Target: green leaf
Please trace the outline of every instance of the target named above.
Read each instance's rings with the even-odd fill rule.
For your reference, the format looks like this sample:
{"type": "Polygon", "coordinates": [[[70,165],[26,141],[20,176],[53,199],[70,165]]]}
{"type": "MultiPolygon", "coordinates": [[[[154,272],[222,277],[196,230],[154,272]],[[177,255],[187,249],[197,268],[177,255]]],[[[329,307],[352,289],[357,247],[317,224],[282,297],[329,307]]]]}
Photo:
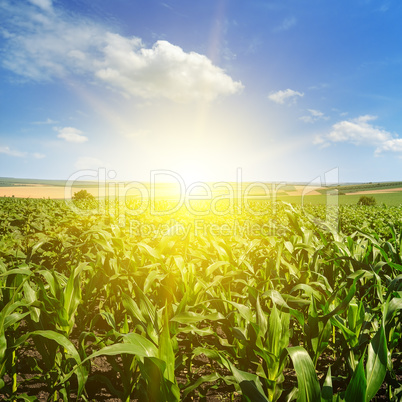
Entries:
{"type": "Polygon", "coordinates": [[[331,323],[335,326],[341,329],[343,335],[345,339],[349,346],[354,347],[358,344],[358,339],[357,335],[344,325],[344,323],[341,317],[337,316],[330,318],[331,323]]]}
{"type": "Polygon", "coordinates": [[[8,326],[16,322],[15,320],[18,319],[18,320],[24,318],[18,313],[14,313],[18,315],[13,315],[13,311],[21,307],[29,307],[26,303],[19,301],[15,302],[11,301],[7,303],[5,307],[0,311],[0,362],[3,360],[7,350],[7,340],[5,335],[5,331],[8,326]]]}
{"type": "MultiPolygon", "coordinates": [[[[22,400],[28,402],[36,402],[38,400],[36,396],[29,396],[26,394],[18,394],[18,400],[22,400]]],[[[11,400],[13,400],[12,398],[11,400]]]]}
{"type": "MultiPolygon", "coordinates": [[[[216,333],[215,332],[212,328],[208,327],[203,328],[199,328],[196,326],[192,325],[188,325],[184,327],[181,327],[178,331],[177,329],[177,333],[186,333],[184,334],[191,333],[196,334],[202,336],[212,335],[216,333]]],[[[218,338],[221,339],[223,338],[218,338]]]]}
{"type": "Polygon", "coordinates": [[[130,315],[133,321],[139,321],[143,325],[146,321],[143,315],[142,314],[140,309],[133,299],[125,293],[122,293],[122,301],[123,305],[126,310],[130,315]]]}
{"type": "Polygon", "coordinates": [[[229,262],[225,261],[216,261],[205,270],[205,275],[208,277],[218,268],[224,265],[229,266],[230,264],[229,262]]]}
{"type": "Polygon", "coordinates": [[[337,307],[325,316],[324,315],[325,320],[330,318],[336,314],[346,309],[349,305],[349,304],[356,292],[356,282],[361,278],[362,274],[359,274],[358,276],[354,278],[352,285],[347,295],[337,307]]]}
{"type": "Polygon", "coordinates": [[[162,257],[159,251],[151,247],[147,244],[143,242],[141,242],[137,244],[138,248],[140,249],[142,253],[146,255],[147,254],[154,260],[158,261],[162,259],[162,257]]]}
{"type": "Polygon", "coordinates": [[[87,373],[84,366],[81,365],[81,359],[79,354],[74,345],[63,335],[50,330],[38,330],[31,333],[27,335],[40,336],[54,341],[64,348],[67,353],[74,358],[78,366],[76,376],[77,374],[78,388],[78,395],[80,396],[84,388],[87,378],[87,373]]]}
{"type": "Polygon", "coordinates": [[[175,402],[180,400],[180,390],[176,383],[174,383],[163,377],[162,373],[164,373],[166,369],[166,363],[163,361],[155,357],[148,358],[144,358],[144,362],[139,362],[141,373],[147,384],[146,389],[146,400],[153,401],[164,401],[175,402]]]}
{"type": "Polygon", "coordinates": [[[297,377],[299,391],[298,402],[315,402],[321,400],[320,386],[316,374],[313,363],[308,353],[303,347],[297,346],[293,347],[288,347],[287,350],[292,360],[297,377]]]}
{"type": "Polygon", "coordinates": [[[349,384],[346,390],[345,397],[345,402],[366,402],[366,379],[363,364],[363,357],[362,357],[354,372],[349,384]]]}
{"type": "Polygon", "coordinates": [[[5,329],[12,325],[21,320],[30,313],[29,310],[28,312],[22,313],[13,313],[4,318],[4,328],[5,329]]]}
{"type": "Polygon", "coordinates": [[[230,369],[229,363],[226,358],[221,355],[217,350],[204,348],[200,347],[198,347],[193,350],[193,356],[197,356],[201,354],[203,354],[210,359],[218,362],[228,369],[230,369]]]}
{"type": "Polygon", "coordinates": [[[200,322],[206,318],[204,315],[190,311],[186,311],[178,314],[173,317],[170,321],[177,322],[181,324],[188,324],[200,322]]]}
{"type": "Polygon", "coordinates": [[[246,372],[237,369],[232,363],[228,362],[230,366],[232,372],[242,391],[243,396],[246,401],[253,402],[270,402],[265,395],[260,381],[257,375],[246,372]]]}
{"type": "Polygon", "coordinates": [[[183,390],[183,397],[185,398],[188,394],[201,385],[206,382],[213,382],[221,378],[219,374],[215,373],[210,374],[202,376],[198,378],[198,380],[187,387],[183,390]]]}
{"type": "Polygon", "coordinates": [[[329,365],[326,377],[323,385],[322,392],[322,401],[325,402],[332,402],[333,400],[333,390],[331,372],[331,368],[329,365]]]}
{"type": "Polygon", "coordinates": [[[15,274],[15,275],[19,274],[20,275],[28,275],[28,276],[32,274],[32,271],[28,268],[16,268],[7,271],[1,274],[0,273],[0,277],[3,277],[15,274]]]}
{"type": "Polygon", "coordinates": [[[245,305],[230,301],[226,300],[227,303],[229,303],[235,307],[243,318],[247,321],[247,323],[253,322],[253,313],[251,309],[245,305]]]}
{"type": "Polygon", "coordinates": [[[124,334],[123,340],[125,343],[129,343],[137,346],[137,347],[141,349],[141,351],[137,354],[142,356],[142,355],[150,357],[157,357],[158,355],[158,351],[156,346],[151,341],[147,339],[143,336],[135,333],[124,334]]]}
{"type": "Polygon", "coordinates": [[[275,356],[279,357],[282,351],[279,346],[280,339],[282,330],[281,322],[278,311],[274,303],[270,314],[268,324],[267,342],[267,346],[268,352],[275,356]]]}
{"type": "Polygon", "coordinates": [[[56,297],[57,288],[56,279],[54,275],[49,271],[45,270],[39,270],[38,273],[42,275],[46,280],[49,285],[50,290],[53,296],[56,297]]]}
{"type": "MultiPolygon", "coordinates": [[[[33,288],[29,285],[28,281],[24,282],[23,286],[25,297],[26,300],[31,304],[37,301],[37,294],[33,288]]],[[[38,323],[40,318],[40,309],[35,307],[32,307],[32,309],[30,313],[31,318],[34,322],[38,323]]]]}
{"type": "Polygon", "coordinates": [[[385,321],[387,324],[393,317],[395,312],[398,310],[402,309],[402,298],[397,298],[395,297],[389,302],[388,307],[386,310],[386,314],[385,321]]]}
{"type": "Polygon", "coordinates": [[[166,363],[166,374],[164,373],[164,377],[173,383],[175,382],[175,356],[170,335],[169,326],[169,322],[167,312],[167,308],[165,308],[164,319],[162,331],[159,338],[159,358],[166,363]]]}
{"type": "Polygon", "coordinates": [[[281,311],[289,312],[292,315],[297,319],[301,326],[304,326],[304,319],[303,314],[302,314],[298,311],[289,307],[289,306],[279,292],[275,290],[268,290],[262,295],[265,297],[267,296],[271,298],[271,299],[277,306],[281,308],[281,311]]]}
{"type": "Polygon", "coordinates": [[[264,337],[267,331],[267,317],[264,311],[262,310],[259,298],[259,296],[257,296],[256,304],[257,324],[259,325],[261,336],[263,336],[264,337]]]}
{"type": "Polygon", "coordinates": [[[64,292],[63,299],[65,312],[67,313],[69,328],[65,328],[68,334],[71,331],[74,324],[74,315],[81,300],[80,274],[87,264],[83,263],[74,269],[71,270],[67,285],[64,292]]]}
{"type": "Polygon", "coordinates": [[[387,345],[384,327],[382,324],[380,328],[377,332],[370,343],[368,350],[368,356],[366,365],[367,377],[367,388],[366,401],[370,401],[375,395],[383,383],[387,369],[387,345]]]}
{"type": "MultiPolygon", "coordinates": [[[[140,337],[144,339],[137,341],[132,339],[127,343],[120,343],[107,346],[93,353],[84,360],[82,361],[84,362],[88,360],[99,356],[104,355],[110,356],[124,354],[122,353],[133,355],[140,357],[156,357],[157,355],[156,347],[152,344],[153,347],[151,349],[145,341],[147,341],[146,338],[140,337]]],[[[136,334],[134,335],[141,336],[136,334]]]]}

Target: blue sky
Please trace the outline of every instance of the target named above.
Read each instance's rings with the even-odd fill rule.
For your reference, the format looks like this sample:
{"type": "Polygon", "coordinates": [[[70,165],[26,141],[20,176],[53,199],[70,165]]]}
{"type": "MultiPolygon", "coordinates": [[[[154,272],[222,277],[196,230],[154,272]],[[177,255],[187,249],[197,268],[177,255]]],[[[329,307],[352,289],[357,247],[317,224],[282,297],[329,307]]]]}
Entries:
{"type": "Polygon", "coordinates": [[[338,168],[340,182],[401,180],[402,166],[402,24],[402,3],[398,1],[340,0],[335,2],[314,0],[241,1],[237,0],[165,1],[105,0],[0,0],[0,176],[51,179],[66,179],[79,170],[104,168],[115,171],[117,180],[149,180],[151,171],[167,169],[181,175],[187,181],[236,180],[237,169],[241,167],[244,180],[283,181],[310,181],[338,168]]]}

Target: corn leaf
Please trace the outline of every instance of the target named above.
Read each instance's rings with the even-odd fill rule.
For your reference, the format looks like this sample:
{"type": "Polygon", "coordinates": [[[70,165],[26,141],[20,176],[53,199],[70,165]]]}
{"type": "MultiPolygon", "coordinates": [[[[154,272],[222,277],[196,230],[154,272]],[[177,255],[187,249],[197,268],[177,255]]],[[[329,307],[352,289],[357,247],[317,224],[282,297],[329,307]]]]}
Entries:
{"type": "Polygon", "coordinates": [[[349,384],[346,390],[345,397],[345,402],[366,402],[366,378],[364,370],[363,362],[363,358],[361,358],[353,374],[349,384]]]}
{"type": "Polygon", "coordinates": [[[375,395],[384,381],[387,369],[387,345],[384,327],[381,324],[381,326],[370,343],[368,349],[368,356],[366,365],[367,379],[367,388],[366,401],[370,401],[375,395]]]}
{"type": "Polygon", "coordinates": [[[240,387],[242,391],[243,397],[246,401],[253,402],[270,402],[265,395],[260,381],[257,375],[252,374],[244,371],[238,370],[233,364],[229,362],[230,367],[233,375],[240,387]]]}
{"type": "Polygon", "coordinates": [[[320,387],[314,367],[313,363],[308,353],[303,347],[296,346],[294,347],[288,347],[287,351],[292,360],[297,377],[299,391],[298,402],[313,402],[320,401],[321,397],[320,387]]]}

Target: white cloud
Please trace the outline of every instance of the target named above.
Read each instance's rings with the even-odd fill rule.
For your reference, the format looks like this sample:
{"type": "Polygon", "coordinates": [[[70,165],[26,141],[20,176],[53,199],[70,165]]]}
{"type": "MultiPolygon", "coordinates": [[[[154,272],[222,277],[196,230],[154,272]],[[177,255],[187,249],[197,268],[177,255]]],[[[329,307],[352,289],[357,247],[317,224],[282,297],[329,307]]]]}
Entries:
{"type": "Polygon", "coordinates": [[[380,144],[391,138],[391,134],[388,132],[370,124],[369,122],[376,119],[376,116],[364,115],[355,119],[342,121],[333,125],[333,128],[327,137],[327,140],[334,142],[350,142],[359,145],[363,143],[375,145],[380,144]]]}
{"type": "Polygon", "coordinates": [[[102,167],[105,167],[104,163],[99,159],[94,157],[81,157],[76,161],[75,166],[75,168],[79,170],[92,169],[98,169],[102,167]]]}
{"type": "Polygon", "coordinates": [[[83,135],[82,131],[72,127],[65,127],[63,128],[56,128],[54,129],[60,133],[56,136],[59,138],[63,139],[68,142],[75,143],[83,143],[89,140],[88,139],[87,137],[83,135]]]}
{"type": "Polygon", "coordinates": [[[7,30],[1,27],[0,28],[0,34],[3,38],[8,39],[12,38],[13,36],[14,38],[14,34],[11,33],[7,30]]]}
{"type": "Polygon", "coordinates": [[[18,157],[24,157],[28,154],[25,152],[21,152],[16,150],[12,150],[9,146],[0,146],[0,153],[5,154],[9,156],[18,157]]]}
{"type": "Polygon", "coordinates": [[[383,152],[402,152],[402,139],[398,138],[394,135],[387,131],[370,123],[372,121],[377,119],[377,116],[364,115],[357,118],[349,120],[345,120],[337,123],[332,126],[332,131],[325,135],[316,137],[313,143],[323,146],[328,146],[332,143],[351,143],[355,145],[375,146],[375,155],[379,155],[383,152]]]}
{"type": "Polygon", "coordinates": [[[44,154],[38,153],[33,153],[32,156],[36,159],[42,159],[46,157],[44,154]]]}
{"type": "Polygon", "coordinates": [[[45,157],[46,156],[40,153],[32,153],[24,152],[12,149],[8,146],[0,146],[0,154],[4,154],[13,157],[17,157],[21,158],[32,157],[36,159],[41,159],[45,157]]]}
{"type": "Polygon", "coordinates": [[[287,90],[280,90],[276,92],[273,92],[267,97],[271,100],[279,104],[283,104],[286,102],[291,103],[295,103],[298,97],[303,97],[305,93],[303,93],[289,89],[285,89],[287,90]]]}
{"type": "Polygon", "coordinates": [[[31,4],[35,5],[44,10],[48,11],[52,9],[52,0],[28,0],[31,4]]]}
{"type": "Polygon", "coordinates": [[[67,13],[55,7],[50,12],[44,12],[53,6],[50,0],[30,0],[35,6],[26,4],[18,5],[5,0],[0,3],[0,12],[3,16],[1,21],[4,29],[11,34],[6,38],[2,61],[3,66],[26,79],[40,81],[56,78],[64,78],[73,74],[96,79],[108,87],[119,91],[125,94],[149,99],[154,98],[165,98],[176,101],[206,100],[211,101],[219,96],[235,94],[243,89],[241,82],[235,81],[222,69],[214,65],[208,57],[194,52],[186,52],[181,48],[163,40],[159,40],[151,47],[146,47],[138,37],[125,37],[115,33],[111,33],[107,27],[83,17],[67,13]]]}
{"type": "Polygon", "coordinates": [[[37,125],[44,125],[55,124],[58,122],[56,121],[55,121],[49,118],[48,118],[44,121],[38,121],[32,122],[32,124],[37,125]]]}
{"type": "Polygon", "coordinates": [[[312,109],[307,109],[310,114],[309,115],[301,116],[299,119],[306,123],[313,123],[319,120],[326,120],[329,118],[328,117],[324,115],[324,113],[318,110],[312,109]]]}
{"type": "Polygon", "coordinates": [[[3,50],[2,64],[6,68],[28,80],[41,81],[49,80],[53,78],[63,78],[70,74],[85,74],[94,69],[92,57],[82,60],[77,55],[81,53],[85,55],[97,51],[103,42],[104,28],[89,20],[73,15],[67,15],[56,9],[51,13],[47,13],[41,8],[22,3],[17,5],[3,0],[0,4],[0,13],[3,17],[2,21],[3,25],[12,36],[6,41],[3,50]]]}
{"type": "Polygon", "coordinates": [[[402,151],[402,139],[400,138],[394,138],[383,142],[376,150],[375,153],[377,156],[383,152],[394,152],[401,153],[402,151]]]}
{"type": "Polygon", "coordinates": [[[291,16],[293,17],[288,17],[284,19],[280,25],[274,29],[274,32],[279,32],[288,30],[292,27],[295,26],[297,21],[295,17],[291,16]]]}
{"type": "Polygon", "coordinates": [[[221,69],[213,65],[207,57],[194,52],[186,53],[181,48],[166,41],[157,41],[152,48],[148,49],[143,47],[139,38],[128,39],[116,34],[108,34],[106,38],[107,44],[104,50],[105,58],[103,63],[105,67],[98,70],[96,76],[114,87],[127,93],[145,98],[154,98],[161,97],[181,102],[201,99],[210,101],[221,95],[233,94],[244,88],[240,82],[235,82],[221,69]]]}

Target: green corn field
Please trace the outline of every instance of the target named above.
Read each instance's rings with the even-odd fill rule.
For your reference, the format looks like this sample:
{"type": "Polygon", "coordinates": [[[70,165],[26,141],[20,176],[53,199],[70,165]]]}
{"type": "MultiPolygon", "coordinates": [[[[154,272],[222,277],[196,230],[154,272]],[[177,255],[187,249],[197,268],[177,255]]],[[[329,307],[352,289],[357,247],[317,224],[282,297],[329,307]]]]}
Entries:
{"type": "Polygon", "coordinates": [[[210,204],[201,202],[194,207],[198,214],[191,213],[185,207],[172,211],[168,201],[157,201],[153,212],[149,208],[136,214],[140,207],[133,202],[98,205],[98,201],[76,203],[74,208],[62,201],[0,198],[0,398],[9,401],[63,400],[182,401],[341,401],[402,400],[402,207],[366,206],[338,206],[336,219],[329,219],[324,205],[296,206],[284,203],[256,202],[227,206],[223,199],[211,213],[210,204]]]}

